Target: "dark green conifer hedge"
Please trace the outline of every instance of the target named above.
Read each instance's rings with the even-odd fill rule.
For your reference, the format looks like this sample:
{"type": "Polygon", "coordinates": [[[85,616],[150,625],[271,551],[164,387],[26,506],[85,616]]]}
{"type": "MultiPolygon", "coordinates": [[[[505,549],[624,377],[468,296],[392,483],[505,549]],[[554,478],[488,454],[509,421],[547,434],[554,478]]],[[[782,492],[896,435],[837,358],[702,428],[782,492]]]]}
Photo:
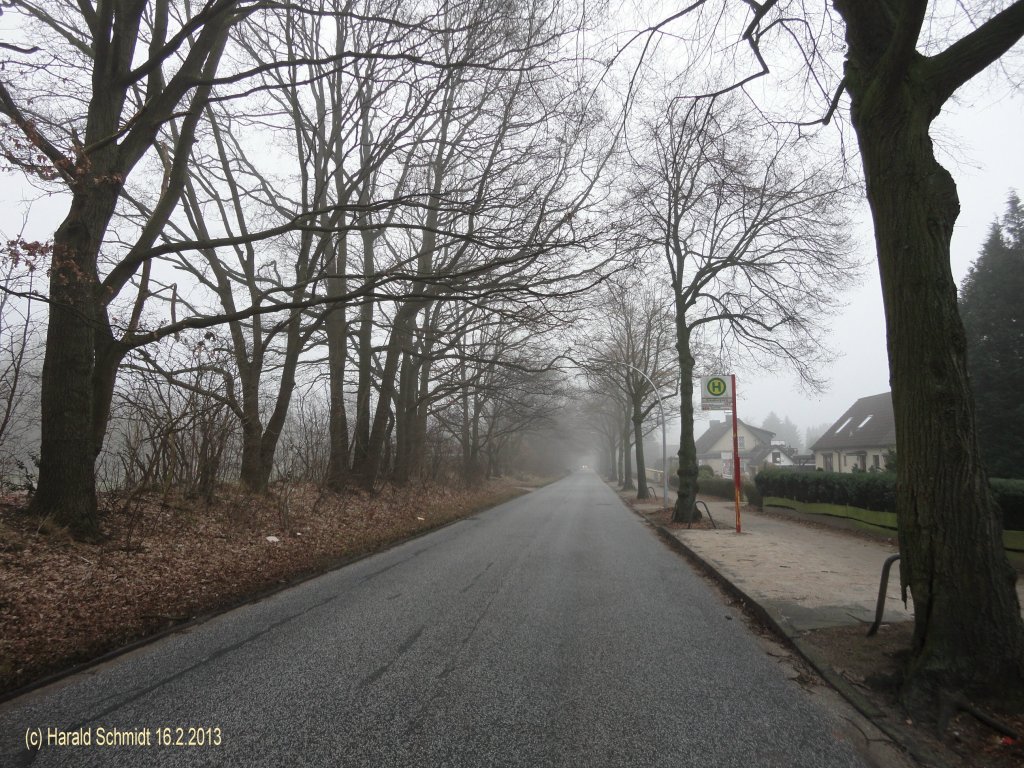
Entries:
{"type": "MultiPolygon", "coordinates": [[[[779,470],[764,470],[756,476],[755,483],[761,495],[785,498],[808,503],[821,503],[847,505],[875,511],[896,513],[896,475],[891,473],[867,473],[803,472],[779,470]]],[[[1024,530],[1024,480],[992,479],[990,485],[1002,510],[1005,530],[1024,530]]]]}

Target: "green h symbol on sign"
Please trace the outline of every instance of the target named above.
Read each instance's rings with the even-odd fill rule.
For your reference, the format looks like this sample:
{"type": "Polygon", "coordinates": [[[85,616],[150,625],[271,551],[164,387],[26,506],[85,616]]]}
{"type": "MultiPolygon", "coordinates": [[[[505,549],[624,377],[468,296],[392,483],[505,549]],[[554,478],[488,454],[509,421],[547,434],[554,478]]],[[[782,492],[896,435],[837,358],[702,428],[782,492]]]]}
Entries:
{"type": "Polygon", "coordinates": [[[717,397],[723,396],[727,392],[727,387],[726,383],[723,379],[715,377],[710,379],[707,383],[707,390],[710,395],[717,397]]]}

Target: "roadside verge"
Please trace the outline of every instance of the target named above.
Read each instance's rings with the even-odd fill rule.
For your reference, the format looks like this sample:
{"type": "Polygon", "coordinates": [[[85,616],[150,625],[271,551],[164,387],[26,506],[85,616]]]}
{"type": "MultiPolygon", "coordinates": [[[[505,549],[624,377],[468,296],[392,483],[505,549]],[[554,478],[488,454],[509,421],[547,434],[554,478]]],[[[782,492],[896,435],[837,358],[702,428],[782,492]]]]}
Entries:
{"type": "Polygon", "coordinates": [[[0,500],[0,669],[0,701],[6,701],[234,609],[491,508],[549,482],[532,478],[487,482],[471,489],[419,486],[405,491],[386,489],[378,493],[323,494],[313,487],[276,488],[273,494],[258,496],[227,488],[214,505],[204,506],[186,499],[151,496],[107,499],[103,543],[83,544],[25,514],[19,500],[0,500]]]}

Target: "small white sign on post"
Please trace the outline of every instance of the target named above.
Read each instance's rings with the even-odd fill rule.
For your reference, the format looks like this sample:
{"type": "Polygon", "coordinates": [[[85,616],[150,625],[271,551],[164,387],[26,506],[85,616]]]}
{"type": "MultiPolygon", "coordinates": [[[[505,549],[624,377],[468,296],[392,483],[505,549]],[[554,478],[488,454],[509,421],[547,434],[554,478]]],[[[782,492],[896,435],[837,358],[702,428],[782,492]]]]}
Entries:
{"type": "Polygon", "coordinates": [[[701,410],[732,410],[732,380],[730,375],[717,374],[701,378],[701,410]]]}

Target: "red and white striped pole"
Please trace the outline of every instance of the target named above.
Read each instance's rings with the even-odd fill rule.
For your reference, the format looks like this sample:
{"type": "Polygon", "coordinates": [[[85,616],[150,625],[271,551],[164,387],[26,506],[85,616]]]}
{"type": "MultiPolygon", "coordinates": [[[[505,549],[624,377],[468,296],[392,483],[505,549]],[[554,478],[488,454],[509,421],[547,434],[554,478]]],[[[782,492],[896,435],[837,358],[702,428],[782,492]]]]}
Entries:
{"type": "Polygon", "coordinates": [[[733,465],[735,492],[735,527],[737,533],[741,533],[740,500],[741,496],[741,464],[739,452],[738,440],[737,396],[736,389],[736,377],[733,373],[731,377],[732,399],[733,443],[733,465]]]}

